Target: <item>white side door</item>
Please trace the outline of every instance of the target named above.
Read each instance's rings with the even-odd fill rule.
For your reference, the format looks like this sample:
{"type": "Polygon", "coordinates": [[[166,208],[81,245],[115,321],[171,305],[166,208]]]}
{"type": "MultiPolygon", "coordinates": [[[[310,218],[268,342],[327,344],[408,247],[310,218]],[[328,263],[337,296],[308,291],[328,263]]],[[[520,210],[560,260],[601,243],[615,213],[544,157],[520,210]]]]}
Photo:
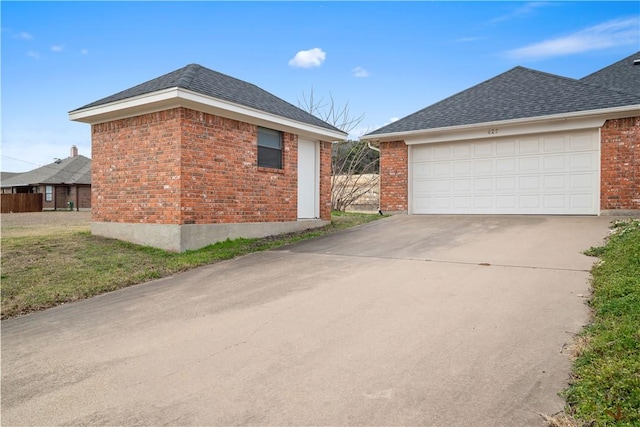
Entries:
{"type": "Polygon", "coordinates": [[[314,141],[306,140],[299,137],[298,144],[298,219],[311,219],[319,217],[319,161],[318,144],[314,141]]]}

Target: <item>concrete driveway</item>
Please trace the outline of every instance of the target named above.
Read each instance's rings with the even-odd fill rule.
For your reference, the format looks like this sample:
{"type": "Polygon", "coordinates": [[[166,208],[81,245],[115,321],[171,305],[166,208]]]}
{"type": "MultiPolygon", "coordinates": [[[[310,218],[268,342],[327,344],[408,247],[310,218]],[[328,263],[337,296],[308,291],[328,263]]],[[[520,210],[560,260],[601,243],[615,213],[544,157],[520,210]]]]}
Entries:
{"type": "Polygon", "coordinates": [[[268,252],[254,254],[2,323],[2,425],[412,425],[449,426],[544,425],[541,415],[561,411],[565,402],[556,394],[566,386],[570,365],[568,348],[574,335],[587,321],[588,272],[595,259],[581,255],[581,251],[602,241],[611,217],[469,216],[395,216],[344,232],[268,252]]]}

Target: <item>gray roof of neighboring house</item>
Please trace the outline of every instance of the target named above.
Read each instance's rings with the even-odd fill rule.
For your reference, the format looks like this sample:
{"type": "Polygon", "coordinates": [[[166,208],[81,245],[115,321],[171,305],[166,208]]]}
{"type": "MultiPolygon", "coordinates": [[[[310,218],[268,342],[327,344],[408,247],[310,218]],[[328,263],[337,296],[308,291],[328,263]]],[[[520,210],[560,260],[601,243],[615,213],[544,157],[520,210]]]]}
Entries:
{"type": "Polygon", "coordinates": [[[77,111],[158,91],[171,88],[180,88],[185,89],[218,99],[231,102],[296,121],[335,131],[342,132],[341,130],[333,126],[305,111],[283,100],[252,84],[209,69],[197,64],[191,64],[182,68],[115,94],[86,105],[73,111],[77,111]]]}
{"type": "Polygon", "coordinates": [[[60,163],[52,163],[27,172],[22,173],[7,179],[3,179],[1,185],[2,188],[11,187],[28,186],[42,184],[91,184],[91,159],[81,155],[74,157],[69,157],[60,161],[60,163]]]}
{"type": "Polygon", "coordinates": [[[4,181],[5,180],[21,174],[21,172],[0,172],[0,181],[4,181]]]}
{"type": "Polygon", "coordinates": [[[640,95],[640,64],[633,63],[636,60],[640,61],[640,51],[611,65],[593,73],[579,80],[586,83],[608,88],[613,90],[640,95]]]}
{"type": "Polygon", "coordinates": [[[504,73],[443,100],[392,123],[367,134],[373,135],[422,130],[544,116],[640,104],[640,94],[628,93],[614,90],[577,80],[538,71],[518,66],[504,73]]]}

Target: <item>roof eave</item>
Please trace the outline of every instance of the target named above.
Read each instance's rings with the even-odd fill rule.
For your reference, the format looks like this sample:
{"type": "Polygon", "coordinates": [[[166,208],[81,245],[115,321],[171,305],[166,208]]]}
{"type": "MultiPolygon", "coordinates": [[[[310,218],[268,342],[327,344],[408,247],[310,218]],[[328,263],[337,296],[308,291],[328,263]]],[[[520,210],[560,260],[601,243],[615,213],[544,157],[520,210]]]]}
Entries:
{"type": "Polygon", "coordinates": [[[310,124],[301,122],[235,103],[208,96],[186,89],[174,87],[166,89],[100,105],[69,112],[69,120],[95,124],[178,107],[185,107],[199,111],[292,133],[314,139],[333,141],[344,140],[349,134],[341,131],[335,131],[310,124]]]}
{"type": "Polygon", "coordinates": [[[569,130],[579,128],[588,128],[601,127],[606,120],[640,115],[640,104],[626,106],[542,116],[498,121],[486,122],[464,125],[426,129],[380,134],[364,135],[359,139],[375,142],[404,141],[408,144],[412,141],[421,141],[416,143],[453,141],[453,140],[507,136],[522,133],[569,130]]]}

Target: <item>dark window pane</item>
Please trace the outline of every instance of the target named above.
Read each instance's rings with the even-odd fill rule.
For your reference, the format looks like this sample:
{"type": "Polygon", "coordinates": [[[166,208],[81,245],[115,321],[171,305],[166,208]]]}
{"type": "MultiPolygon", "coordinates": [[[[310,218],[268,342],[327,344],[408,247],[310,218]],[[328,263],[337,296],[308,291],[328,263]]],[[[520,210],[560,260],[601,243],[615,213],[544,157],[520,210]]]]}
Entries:
{"type": "Polygon", "coordinates": [[[258,138],[258,166],[265,167],[282,169],[282,139],[281,132],[269,129],[259,127],[257,132],[258,138]]]}
{"type": "Polygon", "coordinates": [[[265,147],[277,148],[277,149],[281,148],[281,136],[280,132],[268,129],[262,128],[258,128],[258,145],[265,147]]]}
{"type": "Polygon", "coordinates": [[[263,167],[267,167],[281,169],[282,167],[282,153],[280,149],[276,149],[258,146],[258,166],[263,167]]]}

